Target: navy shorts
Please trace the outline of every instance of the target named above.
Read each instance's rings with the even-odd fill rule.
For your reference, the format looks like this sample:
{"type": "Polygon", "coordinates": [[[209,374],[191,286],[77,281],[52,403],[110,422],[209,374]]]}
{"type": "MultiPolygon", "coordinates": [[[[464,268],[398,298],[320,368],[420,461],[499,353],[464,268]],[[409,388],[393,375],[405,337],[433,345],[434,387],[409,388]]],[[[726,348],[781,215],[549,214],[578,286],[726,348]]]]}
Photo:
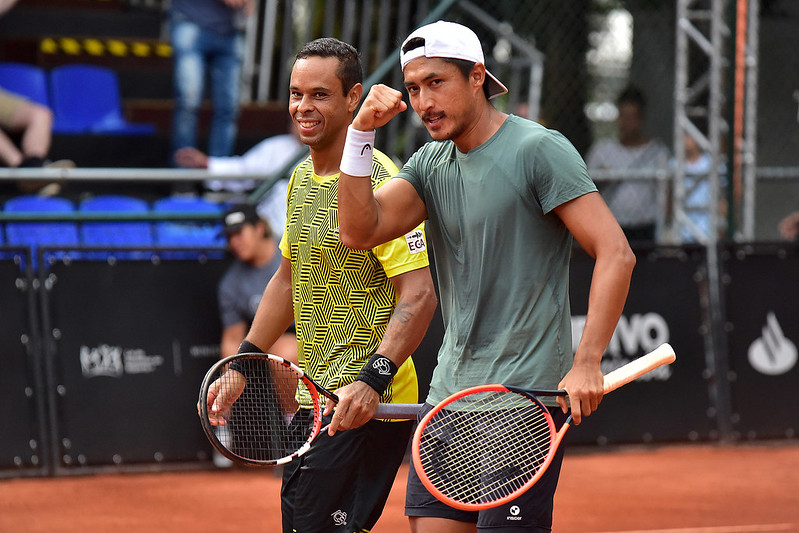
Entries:
{"type": "MultiPolygon", "coordinates": [[[[301,457],[284,466],[281,494],[283,533],[300,532],[351,533],[371,530],[381,514],[405,454],[413,427],[413,421],[387,422],[373,420],[356,429],[339,431],[331,438],[325,430],[317,436],[309,450],[301,457]]],[[[309,410],[300,410],[292,423],[301,424],[310,414],[309,410]]],[[[328,415],[321,425],[326,426],[332,417],[328,415]]]]}
{"type": "MultiPolygon", "coordinates": [[[[435,498],[422,483],[411,463],[406,492],[405,516],[410,516],[444,518],[477,524],[478,531],[489,531],[493,533],[521,531],[546,533],[551,531],[554,494],[557,486],[563,457],[563,443],[558,449],[552,463],[538,482],[532,487],[513,501],[494,508],[480,511],[466,511],[453,508],[435,498]]],[[[556,428],[560,428],[567,418],[560,408],[550,408],[556,428]]],[[[433,407],[426,404],[418,416],[419,421],[433,407]]]]}

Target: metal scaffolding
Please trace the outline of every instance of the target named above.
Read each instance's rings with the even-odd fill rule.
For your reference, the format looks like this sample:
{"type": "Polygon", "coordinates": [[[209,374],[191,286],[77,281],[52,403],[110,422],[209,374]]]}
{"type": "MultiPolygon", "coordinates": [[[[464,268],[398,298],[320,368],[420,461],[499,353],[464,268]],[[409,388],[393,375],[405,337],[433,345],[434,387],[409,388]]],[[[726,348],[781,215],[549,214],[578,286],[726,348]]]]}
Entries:
{"type": "Polygon", "coordinates": [[[676,30],[674,152],[675,161],[672,203],[673,222],[672,235],[675,241],[682,242],[680,235],[690,234],[695,240],[709,246],[715,246],[725,226],[729,237],[739,240],[754,239],[756,162],[757,100],[757,68],[759,0],[678,0],[676,30]],[[706,175],[686,176],[685,136],[690,136],[713,161],[706,175]],[[710,191],[708,202],[699,208],[686,201],[698,186],[710,191]],[[690,215],[700,210],[712,222],[706,227],[697,227],[690,215]]]}
{"type": "Polygon", "coordinates": [[[732,236],[751,240],[754,233],[754,205],[756,149],[756,72],[758,0],[677,0],[676,32],[674,150],[675,161],[672,204],[673,234],[678,239],[687,232],[706,247],[706,270],[702,286],[705,293],[707,369],[712,369],[708,379],[716,408],[714,413],[722,439],[731,438],[734,414],[730,410],[729,373],[725,335],[725,318],[719,250],[719,237],[724,225],[724,190],[729,189],[726,208],[732,213],[728,230],[732,236]],[[703,176],[690,176],[686,174],[685,136],[691,137],[710,158],[711,164],[703,176]],[[699,227],[690,216],[698,207],[686,200],[697,187],[703,187],[708,191],[706,204],[699,207],[710,222],[705,228],[699,227]],[[742,221],[741,230],[735,231],[735,216],[739,214],[742,221]],[[732,158],[726,155],[727,144],[732,148],[732,158]]]}

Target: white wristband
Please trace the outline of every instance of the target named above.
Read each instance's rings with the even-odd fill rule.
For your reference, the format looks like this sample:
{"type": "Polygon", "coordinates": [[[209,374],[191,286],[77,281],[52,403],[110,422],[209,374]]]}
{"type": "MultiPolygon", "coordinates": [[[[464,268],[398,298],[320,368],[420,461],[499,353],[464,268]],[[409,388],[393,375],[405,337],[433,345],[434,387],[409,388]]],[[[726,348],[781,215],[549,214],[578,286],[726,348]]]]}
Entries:
{"type": "Polygon", "coordinates": [[[375,131],[362,131],[354,129],[351,124],[348,128],[340,166],[341,173],[357,177],[367,177],[371,176],[372,170],[372,159],[375,136],[375,131]]]}

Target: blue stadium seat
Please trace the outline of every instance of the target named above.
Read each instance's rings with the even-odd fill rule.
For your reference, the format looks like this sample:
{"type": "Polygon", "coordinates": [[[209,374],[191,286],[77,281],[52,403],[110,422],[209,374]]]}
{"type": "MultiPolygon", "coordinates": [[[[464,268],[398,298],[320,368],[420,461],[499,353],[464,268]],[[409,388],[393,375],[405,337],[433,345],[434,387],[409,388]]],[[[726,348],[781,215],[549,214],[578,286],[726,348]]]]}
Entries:
{"type": "Polygon", "coordinates": [[[47,74],[45,70],[38,66],[21,63],[11,62],[2,62],[0,65],[0,87],[6,90],[20,95],[50,108],[48,89],[47,74]]]}
{"type": "Polygon", "coordinates": [[[125,119],[122,112],[120,87],[117,74],[113,70],[103,67],[90,65],[72,64],[53,68],[50,73],[50,100],[54,115],[53,133],[145,135],[152,135],[155,131],[155,126],[151,124],[131,123],[125,119]]]}
{"type": "Polygon", "coordinates": [[[6,245],[5,238],[5,231],[4,224],[0,224],[0,260],[8,260],[12,259],[16,254],[11,250],[5,250],[1,248],[6,245]]]}
{"type": "MultiPolygon", "coordinates": [[[[42,197],[34,195],[25,195],[10,199],[5,204],[4,209],[5,213],[29,214],[31,220],[11,221],[6,221],[6,234],[7,244],[31,247],[31,251],[33,267],[36,268],[37,248],[42,247],[56,247],[59,251],[52,253],[56,257],[61,257],[69,250],[73,250],[79,245],[78,224],[74,221],[53,221],[43,220],[35,221],[38,215],[74,213],[75,205],[69,199],[58,197],[42,197]]],[[[74,251],[70,255],[78,256],[74,251]]]]}
{"type": "Polygon", "coordinates": [[[175,196],[156,200],[153,204],[153,211],[164,213],[189,213],[202,215],[209,214],[214,214],[218,216],[220,222],[164,221],[155,223],[156,242],[159,246],[166,247],[225,248],[227,242],[221,234],[221,222],[222,206],[217,203],[208,201],[198,197],[183,197],[175,196]]]}
{"type": "MultiPolygon", "coordinates": [[[[149,221],[122,221],[106,220],[104,221],[84,221],[80,228],[80,235],[82,244],[88,247],[104,247],[108,248],[123,247],[141,247],[148,248],[154,245],[152,225],[149,221]]],[[[149,213],[149,205],[145,200],[128,196],[107,194],[90,197],[81,201],[78,208],[79,212],[92,213],[118,213],[145,214],[149,213]]],[[[116,251],[108,250],[87,252],[86,257],[92,259],[106,259],[110,254],[120,259],[139,259],[149,257],[150,253],[139,251],[116,251]]]]}

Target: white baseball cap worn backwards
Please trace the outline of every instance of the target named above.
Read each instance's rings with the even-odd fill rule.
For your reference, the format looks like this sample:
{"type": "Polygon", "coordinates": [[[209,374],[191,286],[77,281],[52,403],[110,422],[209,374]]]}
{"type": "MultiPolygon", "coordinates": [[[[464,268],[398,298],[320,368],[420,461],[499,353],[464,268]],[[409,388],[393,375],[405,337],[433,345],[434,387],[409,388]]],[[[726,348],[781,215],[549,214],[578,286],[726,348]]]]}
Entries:
{"type": "MultiPolygon", "coordinates": [[[[400,60],[402,69],[411,61],[420,57],[435,58],[448,58],[465,60],[485,65],[484,53],[478,37],[471,29],[456,23],[441,20],[419,28],[409,35],[403,43],[401,50],[400,60]],[[424,45],[405,52],[401,52],[407,42],[415,38],[424,39],[424,45]]],[[[490,99],[508,92],[507,88],[493,75],[486,68],[486,81],[488,98],[490,99]]]]}

